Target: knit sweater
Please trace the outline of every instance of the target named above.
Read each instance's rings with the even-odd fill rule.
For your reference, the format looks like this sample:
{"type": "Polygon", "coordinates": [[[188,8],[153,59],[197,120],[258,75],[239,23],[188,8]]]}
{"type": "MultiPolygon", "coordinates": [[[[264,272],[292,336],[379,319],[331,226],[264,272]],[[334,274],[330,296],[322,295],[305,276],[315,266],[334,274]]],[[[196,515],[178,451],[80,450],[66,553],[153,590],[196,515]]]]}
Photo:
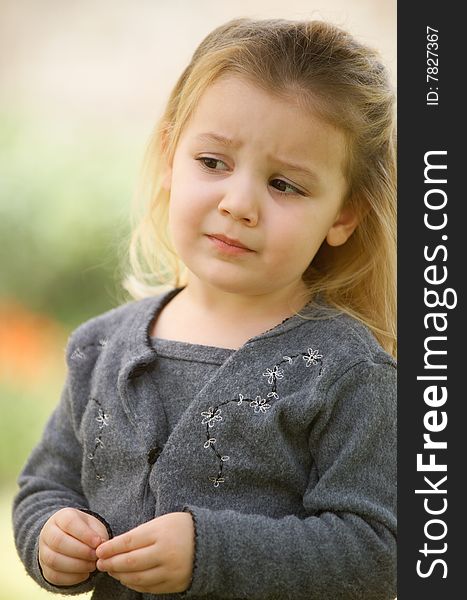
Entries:
{"type": "Polygon", "coordinates": [[[157,338],[151,338],[151,342],[159,358],[149,367],[156,391],[155,396],[155,401],[162,404],[167,422],[167,429],[170,434],[191,402],[191,400],[210,379],[235,350],[157,338]]]}
{"type": "Polygon", "coordinates": [[[197,393],[170,432],[155,390],[152,368],[159,358],[149,339],[152,321],[176,291],[121,306],[81,325],[71,336],[67,348],[68,373],[60,402],[50,418],[42,438],[21,473],[13,514],[17,549],[29,574],[45,589],[63,593],[77,593],[93,589],[93,600],[175,599],[336,600],[388,600],[394,598],[396,561],[396,373],[394,360],[383,351],[367,328],[348,316],[315,307],[307,320],[297,315],[251,339],[230,355],[197,393]],[[45,582],[37,560],[39,532],[51,514],[67,506],[96,512],[117,535],[168,512],[190,511],[195,523],[195,557],[190,588],[181,594],[146,595],[130,590],[103,572],[94,574],[86,583],[60,589],[45,582]]]}

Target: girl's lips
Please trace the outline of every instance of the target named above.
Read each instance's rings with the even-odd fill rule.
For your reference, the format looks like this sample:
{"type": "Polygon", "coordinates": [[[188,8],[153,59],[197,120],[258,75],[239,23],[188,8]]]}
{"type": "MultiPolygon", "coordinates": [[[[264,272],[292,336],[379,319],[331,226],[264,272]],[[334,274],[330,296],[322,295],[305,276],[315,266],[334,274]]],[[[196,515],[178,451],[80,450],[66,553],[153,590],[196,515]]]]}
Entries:
{"type": "Polygon", "coordinates": [[[213,242],[217,249],[218,249],[225,253],[232,254],[241,254],[248,253],[253,251],[241,243],[240,241],[232,239],[220,234],[216,234],[210,235],[208,233],[207,237],[213,242]]]}

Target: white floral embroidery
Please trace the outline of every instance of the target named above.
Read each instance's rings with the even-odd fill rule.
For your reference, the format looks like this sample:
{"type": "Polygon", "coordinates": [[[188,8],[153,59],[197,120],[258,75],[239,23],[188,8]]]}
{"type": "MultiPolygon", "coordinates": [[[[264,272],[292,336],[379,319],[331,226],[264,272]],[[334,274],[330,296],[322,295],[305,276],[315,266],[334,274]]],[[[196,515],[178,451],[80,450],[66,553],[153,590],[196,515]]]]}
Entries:
{"type": "Polygon", "coordinates": [[[85,354],[83,353],[79,347],[77,347],[72,353],[70,358],[73,359],[81,359],[85,358],[85,354]]]}
{"type": "Polygon", "coordinates": [[[219,484],[225,482],[225,479],[222,477],[209,477],[209,480],[213,482],[214,483],[214,487],[219,487],[219,484]]]}
{"type": "Polygon", "coordinates": [[[101,429],[102,428],[109,425],[108,424],[109,415],[105,413],[102,409],[99,409],[99,414],[96,418],[96,420],[100,425],[101,429]]]}
{"type": "Polygon", "coordinates": [[[322,360],[322,356],[323,355],[319,354],[319,350],[313,350],[312,348],[308,348],[308,354],[303,356],[303,360],[305,361],[305,365],[306,367],[310,367],[312,365],[317,365],[321,358],[322,360]]]}
{"type": "MultiPolygon", "coordinates": [[[[223,401],[218,406],[223,406],[230,403],[235,403],[239,406],[249,404],[250,407],[254,409],[254,413],[265,413],[272,407],[268,400],[275,400],[279,399],[278,386],[278,380],[284,379],[284,371],[283,366],[296,364],[301,355],[307,368],[313,365],[321,364],[321,368],[316,375],[320,378],[323,368],[323,355],[320,354],[318,349],[308,348],[307,353],[299,352],[291,356],[283,355],[281,360],[271,368],[267,368],[262,374],[267,380],[270,387],[268,392],[264,391],[257,395],[254,400],[239,393],[238,397],[223,401]]],[[[217,476],[209,476],[208,480],[213,483],[216,488],[226,480],[223,475],[224,467],[224,463],[230,460],[230,456],[220,454],[216,445],[216,438],[206,435],[206,439],[204,443],[204,448],[212,450],[217,457],[218,471],[217,476]]],[[[212,427],[219,421],[223,420],[220,409],[211,406],[207,411],[200,413],[203,418],[202,424],[212,427]]]]}
{"type": "Polygon", "coordinates": [[[98,432],[94,439],[94,447],[92,451],[88,456],[89,460],[90,460],[94,470],[96,479],[99,481],[105,481],[105,476],[98,471],[98,467],[96,465],[96,455],[99,449],[104,449],[105,445],[102,439],[104,433],[104,429],[108,426],[110,415],[106,413],[98,399],[92,397],[92,400],[97,404],[98,413],[94,420],[98,423],[98,432]]]}
{"type": "Polygon", "coordinates": [[[250,402],[250,406],[254,408],[254,412],[257,413],[261,412],[265,413],[267,410],[271,408],[271,405],[266,402],[268,401],[264,398],[261,398],[261,396],[257,396],[255,400],[250,402]]]}
{"type": "Polygon", "coordinates": [[[103,347],[107,345],[108,341],[106,338],[103,338],[98,341],[100,342],[98,342],[101,347],[103,347]]]}
{"type": "Polygon", "coordinates": [[[277,365],[272,368],[274,369],[267,368],[265,372],[261,375],[268,378],[268,382],[269,384],[273,384],[276,379],[282,379],[284,376],[282,368],[281,370],[277,365]]]}
{"type": "Polygon", "coordinates": [[[208,411],[200,413],[205,418],[202,420],[202,424],[208,424],[209,427],[213,427],[215,423],[222,420],[222,416],[220,416],[221,411],[219,410],[221,409],[216,409],[215,412],[213,407],[210,407],[208,411]]]}

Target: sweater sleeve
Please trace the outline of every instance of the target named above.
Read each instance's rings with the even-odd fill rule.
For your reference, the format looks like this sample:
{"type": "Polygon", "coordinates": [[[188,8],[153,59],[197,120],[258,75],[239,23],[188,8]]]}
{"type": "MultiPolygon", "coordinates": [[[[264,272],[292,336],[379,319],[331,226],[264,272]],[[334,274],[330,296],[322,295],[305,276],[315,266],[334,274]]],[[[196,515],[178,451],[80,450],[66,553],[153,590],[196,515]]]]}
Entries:
{"type": "Polygon", "coordinates": [[[257,599],[276,598],[300,600],[392,600],[396,595],[396,373],[393,364],[379,364],[363,362],[352,367],[330,387],[323,410],[310,435],[309,445],[318,473],[318,481],[311,479],[303,497],[303,504],[309,516],[302,518],[292,515],[277,519],[260,515],[188,505],[183,508],[192,514],[195,525],[195,561],[191,586],[185,593],[186,597],[210,594],[220,598],[246,598],[257,599]]]}
{"type": "Polygon", "coordinates": [[[58,510],[69,507],[79,509],[88,512],[89,508],[81,487],[81,469],[82,449],[72,425],[69,387],[67,382],[63,390],[60,402],[48,421],[41,440],[31,454],[18,479],[19,491],[15,498],[13,508],[13,522],[16,547],[28,574],[42,587],[50,591],[66,594],[78,594],[88,591],[94,587],[96,577],[92,576],[85,582],[71,586],[55,586],[47,582],[42,574],[38,559],[39,534],[46,521],[58,510]]]}

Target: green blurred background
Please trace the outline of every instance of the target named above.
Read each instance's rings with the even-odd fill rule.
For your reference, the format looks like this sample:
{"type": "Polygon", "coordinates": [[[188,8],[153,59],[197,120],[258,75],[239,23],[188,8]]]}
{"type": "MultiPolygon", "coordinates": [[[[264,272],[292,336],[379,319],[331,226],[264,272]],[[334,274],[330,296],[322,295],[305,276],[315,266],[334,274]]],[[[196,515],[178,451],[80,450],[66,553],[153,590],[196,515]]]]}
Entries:
{"type": "Polygon", "coordinates": [[[128,300],[120,285],[121,263],[127,248],[130,204],[145,146],[168,93],[197,45],[210,30],[228,19],[241,16],[328,19],[354,32],[360,39],[380,49],[395,78],[396,57],[395,0],[317,0],[237,0],[235,5],[208,1],[104,0],[0,0],[0,477],[0,600],[35,600],[50,596],[27,577],[13,547],[10,513],[17,474],[40,435],[46,419],[58,399],[65,374],[64,351],[68,335],[80,322],[128,300]]]}

